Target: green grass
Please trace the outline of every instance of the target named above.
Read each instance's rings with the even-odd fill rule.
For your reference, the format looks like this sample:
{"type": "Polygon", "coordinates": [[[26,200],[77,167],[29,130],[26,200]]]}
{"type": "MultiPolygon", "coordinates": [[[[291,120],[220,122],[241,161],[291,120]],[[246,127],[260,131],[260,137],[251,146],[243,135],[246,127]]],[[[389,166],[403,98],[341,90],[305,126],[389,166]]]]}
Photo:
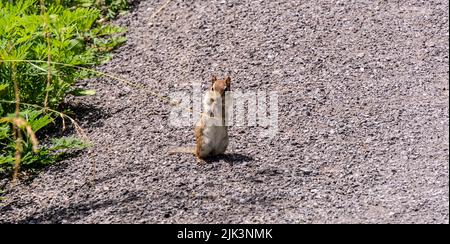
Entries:
{"type": "MultiPolygon", "coordinates": [[[[94,95],[95,91],[74,89],[73,85],[79,80],[91,77],[97,74],[77,67],[91,67],[108,61],[111,57],[110,51],[124,42],[123,28],[103,23],[105,7],[116,13],[125,8],[124,1],[56,1],[20,0],[14,1],[0,0],[0,177],[10,175],[13,171],[17,173],[20,166],[27,168],[38,168],[55,162],[68,150],[78,150],[86,148],[89,144],[85,141],[74,137],[64,138],[54,138],[46,141],[39,146],[34,138],[42,138],[41,132],[46,128],[63,125],[68,118],[79,132],[75,120],[57,111],[67,94],[79,95],[94,95]],[[88,2],[94,3],[88,6],[88,2]],[[55,65],[61,63],[66,65],[55,65]]],[[[111,13],[109,17],[116,16],[111,13]]]]}

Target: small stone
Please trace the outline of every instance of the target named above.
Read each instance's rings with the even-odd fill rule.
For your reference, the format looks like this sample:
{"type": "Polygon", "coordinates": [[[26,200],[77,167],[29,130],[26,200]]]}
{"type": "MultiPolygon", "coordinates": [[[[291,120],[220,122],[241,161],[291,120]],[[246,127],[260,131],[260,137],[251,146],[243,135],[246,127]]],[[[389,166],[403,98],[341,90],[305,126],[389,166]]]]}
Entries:
{"type": "Polygon", "coordinates": [[[361,58],[365,56],[365,53],[363,52],[361,52],[355,55],[359,58],[361,58]]]}
{"type": "Polygon", "coordinates": [[[308,168],[301,168],[300,171],[305,175],[310,175],[312,172],[312,170],[308,168]]]}

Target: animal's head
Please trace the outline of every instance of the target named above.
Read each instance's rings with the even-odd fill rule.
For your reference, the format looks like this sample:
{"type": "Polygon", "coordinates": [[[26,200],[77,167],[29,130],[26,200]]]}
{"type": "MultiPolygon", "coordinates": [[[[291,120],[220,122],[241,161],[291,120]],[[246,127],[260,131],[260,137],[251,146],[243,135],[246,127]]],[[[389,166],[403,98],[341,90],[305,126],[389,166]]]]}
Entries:
{"type": "Polygon", "coordinates": [[[220,93],[221,95],[225,94],[226,91],[230,91],[231,79],[230,77],[225,78],[227,79],[221,80],[217,79],[217,77],[213,75],[212,80],[211,90],[220,93]]]}

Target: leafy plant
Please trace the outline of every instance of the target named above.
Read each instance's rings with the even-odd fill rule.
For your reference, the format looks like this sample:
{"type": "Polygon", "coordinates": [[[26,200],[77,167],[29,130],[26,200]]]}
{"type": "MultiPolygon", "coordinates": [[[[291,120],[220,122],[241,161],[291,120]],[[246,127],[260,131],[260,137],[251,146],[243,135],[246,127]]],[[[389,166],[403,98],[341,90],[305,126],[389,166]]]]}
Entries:
{"type": "Polygon", "coordinates": [[[4,194],[4,191],[0,189],[0,196],[0,201],[4,201],[5,199],[5,198],[1,196],[2,195],[4,194]]]}
{"type": "Polygon", "coordinates": [[[128,9],[128,1],[126,0],[67,0],[63,3],[66,7],[70,7],[75,8],[73,7],[95,8],[100,9],[102,13],[102,15],[109,19],[117,17],[117,15],[126,12],[128,9]]]}
{"type": "Polygon", "coordinates": [[[70,149],[80,149],[78,150],[84,149],[90,146],[88,143],[82,141],[75,137],[64,137],[60,138],[52,139],[52,146],[48,149],[52,151],[70,149]]]}
{"type": "MultiPolygon", "coordinates": [[[[54,139],[45,143],[37,150],[36,134],[39,137],[41,129],[55,125],[55,119],[63,116],[57,110],[67,94],[81,95],[94,95],[96,91],[72,89],[77,80],[88,78],[96,74],[78,67],[90,67],[108,61],[111,56],[110,51],[124,42],[124,29],[99,22],[102,10],[90,6],[82,7],[82,2],[94,2],[92,1],[79,1],[19,0],[15,1],[5,0],[0,0],[0,173],[10,172],[20,160],[22,166],[29,167],[37,167],[55,162],[61,154],[70,149],[82,149],[89,145],[74,137],[54,139]]],[[[121,1],[95,1],[113,5],[121,1]]]]}
{"type": "MultiPolygon", "coordinates": [[[[99,18],[100,11],[96,9],[78,8],[72,11],[64,8],[59,5],[52,5],[47,8],[47,12],[42,16],[34,6],[37,2],[34,0],[18,1],[16,5],[0,3],[0,26],[4,27],[0,29],[0,59],[7,60],[46,60],[50,55],[52,62],[61,63],[77,66],[94,65],[100,63],[108,58],[107,53],[125,41],[124,37],[116,35],[124,32],[122,28],[109,26],[95,26],[95,20],[99,18]],[[44,21],[48,20],[48,33],[44,32],[44,21]],[[44,37],[50,35],[50,44],[44,37]]],[[[90,77],[87,72],[77,72],[76,68],[68,66],[54,66],[44,62],[39,64],[17,63],[17,79],[20,83],[21,100],[27,103],[38,104],[44,104],[45,98],[48,91],[49,107],[57,107],[61,102],[76,80],[90,77]],[[52,78],[50,86],[46,85],[48,71],[52,78]]],[[[0,88],[6,89],[5,94],[7,100],[12,100],[14,94],[11,82],[11,64],[3,63],[0,66],[0,88]]]]}
{"type": "MultiPolygon", "coordinates": [[[[39,132],[43,128],[52,123],[54,119],[49,114],[45,114],[44,110],[28,110],[21,111],[20,118],[24,118],[24,120],[29,127],[28,132],[27,137],[23,144],[23,150],[22,165],[26,168],[35,168],[50,164],[54,162],[68,150],[82,150],[89,146],[89,144],[75,137],[71,137],[53,138],[49,144],[37,151],[32,147],[36,146],[31,137],[34,134],[39,132]]],[[[0,171],[4,171],[13,169],[15,142],[10,135],[10,127],[4,124],[0,124],[0,140],[3,144],[0,159],[0,171]]],[[[8,116],[4,118],[14,118],[14,114],[8,114],[8,116]]]]}

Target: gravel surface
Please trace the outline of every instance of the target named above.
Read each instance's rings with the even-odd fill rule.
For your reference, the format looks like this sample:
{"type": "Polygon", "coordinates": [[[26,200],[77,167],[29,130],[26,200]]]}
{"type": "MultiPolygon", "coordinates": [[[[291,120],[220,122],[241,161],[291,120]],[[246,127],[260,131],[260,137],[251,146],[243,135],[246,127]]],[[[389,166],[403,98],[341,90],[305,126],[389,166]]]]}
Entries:
{"type": "Polygon", "coordinates": [[[169,125],[170,106],[142,90],[105,78],[82,82],[80,86],[97,90],[97,96],[69,99],[94,145],[90,154],[85,151],[47,169],[32,179],[14,187],[7,187],[6,199],[0,209],[0,223],[449,223],[449,1],[277,1],[173,0],[154,19],[150,19],[166,0],[136,1],[132,12],[116,21],[129,29],[127,43],[117,50],[113,61],[99,68],[141,84],[163,95],[182,90],[189,91],[193,81],[207,83],[212,74],[232,76],[232,89],[279,91],[279,132],[273,139],[261,138],[259,127],[230,127],[230,146],[227,155],[209,160],[205,166],[198,166],[192,154],[168,155],[170,147],[195,144],[191,127],[176,128],[169,125]],[[93,176],[92,162],[96,163],[95,185],[89,184],[93,176]]]}

